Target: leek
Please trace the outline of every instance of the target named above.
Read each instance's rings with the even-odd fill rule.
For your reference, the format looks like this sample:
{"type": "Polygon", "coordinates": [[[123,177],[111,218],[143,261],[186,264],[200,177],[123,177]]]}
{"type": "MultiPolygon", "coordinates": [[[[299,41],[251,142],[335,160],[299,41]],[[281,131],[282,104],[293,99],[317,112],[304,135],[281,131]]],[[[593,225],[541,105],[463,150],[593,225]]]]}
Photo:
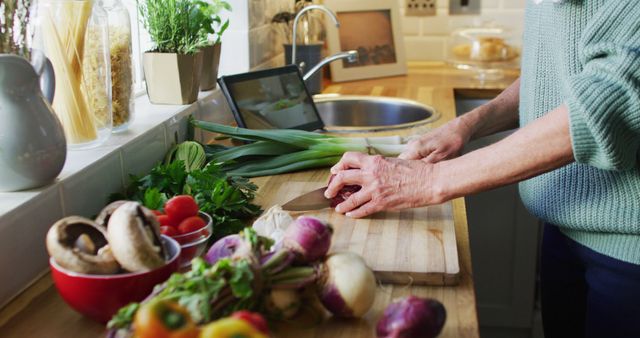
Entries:
{"type": "Polygon", "coordinates": [[[235,139],[254,142],[239,146],[221,149],[207,150],[214,152],[208,156],[213,163],[221,163],[223,167],[230,175],[246,177],[253,177],[278,174],[307,169],[329,166],[337,163],[345,152],[351,151],[388,156],[397,156],[406,148],[406,139],[398,136],[380,137],[340,137],[312,132],[290,129],[255,130],[228,126],[210,122],[193,120],[193,125],[206,131],[217,133],[235,139]]]}

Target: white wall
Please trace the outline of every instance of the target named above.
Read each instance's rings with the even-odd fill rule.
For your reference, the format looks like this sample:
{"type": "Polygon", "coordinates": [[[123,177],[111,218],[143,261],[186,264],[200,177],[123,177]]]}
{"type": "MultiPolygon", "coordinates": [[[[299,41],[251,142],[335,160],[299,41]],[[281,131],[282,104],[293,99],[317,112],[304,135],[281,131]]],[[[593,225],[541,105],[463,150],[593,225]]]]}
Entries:
{"type": "Polygon", "coordinates": [[[239,73],[257,69],[268,68],[284,64],[282,39],[271,24],[272,17],[277,13],[283,11],[292,11],[294,0],[230,0],[233,10],[229,17],[230,21],[230,26],[223,36],[223,44],[220,68],[220,75],[239,73]]]}

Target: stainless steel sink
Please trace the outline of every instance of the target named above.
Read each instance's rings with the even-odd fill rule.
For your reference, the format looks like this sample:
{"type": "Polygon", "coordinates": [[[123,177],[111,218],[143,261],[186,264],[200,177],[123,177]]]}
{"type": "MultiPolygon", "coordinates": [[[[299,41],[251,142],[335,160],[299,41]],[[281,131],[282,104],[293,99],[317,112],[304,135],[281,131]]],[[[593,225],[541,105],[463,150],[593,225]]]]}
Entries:
{"type": "Polygon", "coordinates": [[[413,127],[432,122],[440,117],[434,108],[415,101],[397,98],[370,96],[360,96],[324,94],[314,96],[314,101],[319,114],[325,125],[326,130],[334,132],[364,132],[388,130],[413,127]]]}

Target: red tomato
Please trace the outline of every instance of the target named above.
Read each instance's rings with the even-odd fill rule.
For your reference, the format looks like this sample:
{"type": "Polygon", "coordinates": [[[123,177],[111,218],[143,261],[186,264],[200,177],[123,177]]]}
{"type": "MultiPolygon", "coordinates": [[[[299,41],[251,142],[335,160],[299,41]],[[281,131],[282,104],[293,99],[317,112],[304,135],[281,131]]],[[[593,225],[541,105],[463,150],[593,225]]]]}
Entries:
{"type": "Polygon", "coordinates": [[[160,216],[164,214],[160,211],[158,210],[157,210],[151,210],[153,214],[154,213],[156,216],[160,216]]]}
{"type": "Polygon", "coordinates": [[[206,226],[206,222],[201,218],[198,216],[192,216],[185,219],[178,225],[178,229],[181,234],[184,234],[193,232],[198,230],[201,229],[206,226]]]}
{"type": "Polygon", "coordinates": [[[177,224],[188,217],[198,215],[198,206],[192,196],[186,195],[178,195],[168,200],[165,204],[164,209],[167,216],[168,216],[177,224]]]}
{"type": "Polygon", "coordinates": [[[166,226],[177,227],[178,223],[169,218],[169,216],[165,215],[161,215],[157,217],[158,221],[159,222],[161,226],[166,226]]]}
{"type": "Polygon", "coordinates": [[[250,324],[256,329],[261,332],[268,335],[269,334],[268,325],[266,321],[260,314],[244,310],[239,311],[235,311],[230,317],[246,321],[250,324]]]}
{"type": "Polygon", "coordinates": [[[171,226],[162,226],[161,225],[160,230],[162,234],[167,236],[172,237],[179,235],[181,235],[180,234],[179,230],[175,227],[171,226]]]}

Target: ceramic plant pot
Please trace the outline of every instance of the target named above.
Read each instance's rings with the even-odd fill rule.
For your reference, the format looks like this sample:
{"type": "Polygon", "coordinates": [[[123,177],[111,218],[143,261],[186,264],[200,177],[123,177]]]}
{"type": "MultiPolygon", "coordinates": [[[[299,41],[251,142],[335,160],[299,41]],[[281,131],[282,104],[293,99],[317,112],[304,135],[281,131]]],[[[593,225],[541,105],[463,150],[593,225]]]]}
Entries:
{"type": "Polygon", "coordinates": [[[221,50],[221,43],[218,43],[211,46],[206,47],[202,49],[203,58],[202,65],[202,69],[200,86],[200,90],[203,91],[214,89],[216,87],[217,81],[220,58],[221,50]]]}
{"type": "Polygon", "coordinates": [[[151,103],[156,104],[172,104],[176,105],[189,104],[195,102],[198,96],[200,84],[202,61],[202,52],[191,54],[164,53],[146,52],[143,58],[143,65],[146,82],[147,92],[151,103]]]}
{"type": "Polygon", "coordinates": [[[15,55],[1,54],[0,59],[0,119],[2,126],[0,133],[0,191],[15,191],[29,189],[43,186],[53,181],[61,171],[66,159],[66,141],[62,127],[50,104],[53,97],[55,83],[51,63],[45,58],[42,64],[43,73],[42,78],[36,72],[31,64],[24,58],[15,55]],[[41,81],[49,97],[45,98],[40,87],[41,81]]]}
{"type": "MultiPolygon", "coordinates": [[[[322,60],[322,50],[323,44],[298,44],[296,46],[296,65],[304,61],[304,66],[301,70],[303,74],[312,68],[322,60]]],[[[321,70],[308,79],[305,83],[311,95],[318,94],[322,91],[322,70],[321,70]]],[[[285,64],[292,64],[292,44],[284,44],[285,56],[285,64]]]]}

